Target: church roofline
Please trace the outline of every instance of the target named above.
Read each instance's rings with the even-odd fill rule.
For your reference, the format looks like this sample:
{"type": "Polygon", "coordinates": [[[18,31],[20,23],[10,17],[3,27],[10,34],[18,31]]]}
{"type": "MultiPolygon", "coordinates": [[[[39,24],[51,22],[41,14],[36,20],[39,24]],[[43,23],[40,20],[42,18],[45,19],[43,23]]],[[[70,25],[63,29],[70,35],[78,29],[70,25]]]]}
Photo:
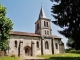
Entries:
{"type": "MultiPolygon", "coordinates": [[[[14,35],[25,36],[31,36],[36,37],[40,37],[41,35],[33,33],[26,32],[16,31],[10,31],[9,33],[10,35],[14,35]]],[[[58,39],[62,39],[60,37],[56,35],[52,35],[52,37],[56,39],[57,38],[58,39]]]]}
{"type": "Polygon", "coordinates": [[[56,35],[53,35],[53,38],[56,39],[62,39],[62,38],[56,35]]]}
{"type": "Polygon", "coordinates": [[[14,35],[25,36],[30,36],[39,37],[40,35],[33,33],[26,32],[14,31],[10,31],[9,33],[10,35],[14,35]]]}

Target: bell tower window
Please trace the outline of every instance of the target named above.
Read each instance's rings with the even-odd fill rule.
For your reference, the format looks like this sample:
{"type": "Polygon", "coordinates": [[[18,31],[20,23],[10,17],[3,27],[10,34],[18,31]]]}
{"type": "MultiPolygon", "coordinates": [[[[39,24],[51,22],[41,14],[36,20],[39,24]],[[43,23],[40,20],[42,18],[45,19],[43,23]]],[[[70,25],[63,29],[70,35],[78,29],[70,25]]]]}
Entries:
{"type": "Polygon", "coordinates": [[[48,27],[48,22],[46,22],[46,27],[48,27]]]}
{"type": "Polygon", "coordinates": [[[47,31],[47,35],[49,35],[49,31],[47,31]]]}
{"type": "Polygon", "coordinates": [[[48,22],[44,21],[44,27],[48,27],[48,22]]]}
{"type": "Polygon", "coordinates": [[[46,35],[46,31],[45,29],[45,33],[46,35]]]}

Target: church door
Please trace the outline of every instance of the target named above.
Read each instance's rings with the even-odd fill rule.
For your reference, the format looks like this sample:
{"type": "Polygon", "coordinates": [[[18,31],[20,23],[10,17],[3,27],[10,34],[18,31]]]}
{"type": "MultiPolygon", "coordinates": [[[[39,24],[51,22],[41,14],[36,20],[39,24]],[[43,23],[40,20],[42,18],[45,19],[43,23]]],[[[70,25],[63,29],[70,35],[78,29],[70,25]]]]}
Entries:
{"type": "Polygon", "coordinates": [[[25,55],[30,56],[31,54],[31,47],[29,46],[25,46],[25,55]]]}

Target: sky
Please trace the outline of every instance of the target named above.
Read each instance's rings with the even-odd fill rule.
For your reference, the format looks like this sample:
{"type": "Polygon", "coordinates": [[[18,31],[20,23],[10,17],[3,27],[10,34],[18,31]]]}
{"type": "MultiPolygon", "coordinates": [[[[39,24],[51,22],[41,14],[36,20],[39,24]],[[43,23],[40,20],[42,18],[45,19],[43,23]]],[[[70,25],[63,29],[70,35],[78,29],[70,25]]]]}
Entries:
{"type": "MultiPolygon", "coordinates": [[[[35,31],[35,23],[37,20],[40,12],[41,6],[41,2],[42,4],[42,6],[47,17],[48,18],[52,20],[50,21],[56,20],[51,16],[52,12],[51,14],[51,8],[53,4],[50,0],[0,0],[0,4],[1,2],[2,6],[4,6],[8,9],[6,10],[7,12],[6,17],[10,18],[14,24],[13,29],[15,31],[31,32],[34,33],[35,31]]],[[[55,35],[56,35],[62,38],[63,43],[64,41],[65,48],[67,48],[66,43],[68,39],[66,38],[62,35],[58,33],[58,30],[63,30],[61,28],[55,25],[51,22],[52,34],[55,35]]]]}

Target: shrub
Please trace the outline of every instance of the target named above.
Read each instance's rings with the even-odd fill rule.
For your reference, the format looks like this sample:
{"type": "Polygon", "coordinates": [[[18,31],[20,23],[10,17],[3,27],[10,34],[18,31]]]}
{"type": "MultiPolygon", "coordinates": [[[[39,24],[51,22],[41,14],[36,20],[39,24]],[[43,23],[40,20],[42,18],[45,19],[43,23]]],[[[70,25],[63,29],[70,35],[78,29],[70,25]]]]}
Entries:
{"type": "Polygon", "coordinates": [[[67,53],[71,52],[69,51],[73,49],[71,49],[65,49],[65,52],[67,53]]]}
{"type": "Polygon", "coordinates": [[[13,55],[12,53],[11,57],[15,57],[14,53],[13,55]]]}
{"type": "Polygon", "coordinates": [[[73,49],[68,52],[72,53],[76,53],[76,51],[77,50],[73,49]]]}
{"type": "Polygon", "coordinates": [[[76,50],[76,53],[80,54],[80,50],[76,50]]]}

